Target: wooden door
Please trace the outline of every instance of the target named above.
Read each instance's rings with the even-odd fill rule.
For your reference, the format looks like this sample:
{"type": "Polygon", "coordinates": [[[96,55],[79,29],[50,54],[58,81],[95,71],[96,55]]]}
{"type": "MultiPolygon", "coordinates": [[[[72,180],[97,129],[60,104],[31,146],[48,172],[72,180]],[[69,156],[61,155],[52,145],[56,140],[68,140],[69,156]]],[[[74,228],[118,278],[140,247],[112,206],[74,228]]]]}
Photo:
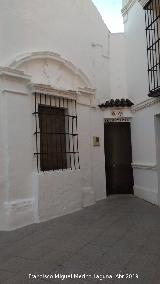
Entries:
{"type": "Polygon", "coordinates": [[[105,158],[106,180],[106,185],[107,195],[114,194],[133,194],[133,172],[131,164],[132,162],[131,134],[130,126],[129,122],[111,122],[105,123],[104,130],[104,136],[105,158]]]}

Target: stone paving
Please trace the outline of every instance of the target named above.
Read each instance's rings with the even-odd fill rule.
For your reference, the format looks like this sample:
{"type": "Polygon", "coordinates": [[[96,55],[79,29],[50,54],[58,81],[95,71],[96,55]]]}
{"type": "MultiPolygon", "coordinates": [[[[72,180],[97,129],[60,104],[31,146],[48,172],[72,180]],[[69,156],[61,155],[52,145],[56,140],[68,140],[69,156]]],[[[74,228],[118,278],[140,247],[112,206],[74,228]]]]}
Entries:
{"type": "Polygon", "coordinates": [[[42,284],[53,283],[67,284],[98,283],[135,283],[156,284],[160,283],[160,208],[135,197],[129,196],[120,196],[110,198],[98,202],[94,205],[77,212],[52,220],[43,223],[31,225],[11,232],[0,232],[0,284],[9,284],[38,283],[42,284]],[[33,279],[34,275],[43,274],[61,275],[74,275],[74,273],[84,277],[81,279],[51,279],[41,278],[33,279]],[[109,275],[101,281],[97,278],[101,275],[109,275]],[[118,275],[125,278],[117,279],[118,275]],[[126,279],[130,276],[133,278],[126,279]],[[29,273],[31,275],[29,280],[29,273]]]}

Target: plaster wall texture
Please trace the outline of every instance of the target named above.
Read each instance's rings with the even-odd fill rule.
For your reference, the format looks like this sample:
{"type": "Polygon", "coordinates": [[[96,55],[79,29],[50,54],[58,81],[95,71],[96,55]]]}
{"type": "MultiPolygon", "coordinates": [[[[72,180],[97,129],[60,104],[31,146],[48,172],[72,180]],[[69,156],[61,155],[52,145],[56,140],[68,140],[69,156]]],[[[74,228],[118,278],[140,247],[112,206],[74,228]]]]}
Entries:
{"type": "Polygon", "coordinates": [[[1,131],[0,144],[1,163],[0,168],[0,210],[2,218],[0,220],[0,229],[9,230],[35,222],[42,221],[78,210],[106,197],[104,145],[104,114],[97,106],[97,101],[104,101],[112,95],[122,97],[126,96],[125,82],[126,78],[123,62],[124,58],[124,38],[122,34],[112,36],[103,22],[101,17],[91,1],[87,0],[69,0],[65,1],[51,0],[44,1],[40,0],[28,1],[12,0],[0,0],[0,35],[2,39],[0,43],[1,52],[0,57],[0,65],[11,68],[4,72],[12,74],[0,74],[0,99],[1,103],[0,124],[1,131]],[[69,170],[41,173],[37,173],[34,156],[35,144],[35,138],[33,134],[35,130],[34,120],[32,114],[34,107],[34,90],[36,84],[42,84],[43,88],[52,87],[52,95],[76,97],[77,101],[77,108],[79,143],[80,170],[74,171],[69,170]],[[100,147],[93,147],[93,136],[100,136],[100,147]],[[113,73],[115,67],[115,74],[114,80],[110,80],[113,73]],[[15,73],[16,69],[24,73],[15,73]]]}
{"type": "MultiPolygon", "coordinates": [[[[79,99],[80,103],[77,104],[78,127],[79,141],[79,150],[81,170],[73,171],[67,170],[63,172],[61,171],[41,173],[36,173],[34,153],[35,139],[34,133],[35,129],[34,121],[32,115],[34,107],[34,95],[30,94],[29,89],[22,93],[22,84],[19,84],[19,92],[17,82],[14,86],[14,82],[9,81],[12,86],[12,90],[7,90],[2,93],[1,100],[3,99],[3,108],[4,116],[2,121],[5,123],[2,128],[4,131],[1,147],[2,157],[4,156],[4,165],[1,164],[3,176],[2,174],[1,183],[2,187],[1,196],[2,211],[5,216],[2,221],[6,224],[0,223],[2,229],[12,229],[36,222],[42,221],[75,211],[85,206],[91,205],[97,200],[105,198],[105,180],[104,163],[103,142],[98,149],[93,149],[92,140],[92,136],[95,135],[95,129],[99,126],[99,130],[96,133],[100,136],[100,140],[103,141],[102,114],[98,122],[96,117],[92,119],[95,108],[91,107],[90,103],[93,96],[92,94],[87,95],[82,105],[83,97],[79,99]],[[94,165],[92,162],[94,156],[94,165]],[[96,120],[96,127],[94,124],[96,120]]],[[[66,80],[66,84],[71,84],[70,77],[67,82],[68,70],[62,68],[61,73],[66,80]]],[[[45,73],[41,78],[41,82],[45,83],[46,77],[45,73]]],[[[57,68],[52,63],[52,71],[57,68]]],[[[78,85],[84,84],[80,78],[78,85]]],[[[6,89],[9,85],[7,79],[6,81],[6,89]]],[[[34,78],[32,75],[32,85],[34,78]]],[[[96,112],[101,113],[97,109],[96,112]]],[[[32,59],[30,63],[32,65],[32,59]]]]}
{"type": "Polygon", "coordinates": [[[155,142],[155,137],[154,118],[154,106],[151,107],[143,109],[145,110],[137,111],[135,115],[132,120],[132,146],[133,160],[136,161],[142,161],[145,163],[154,163],[156,159],[155,142]],[[144,144],[144,140],[145,142],[145,147],[144,144]]]}
{"type": "Polygon", "coordinates": [[[98,109],[92,109],[91,114],[91,136],[98,136],[100,139],[100,147],[93,147],[93,142],[91,139],[91,156],[92,176],[92,182],[94,186],[95,190],[95,200],[100,200],[104,198],[106,198],[106,190],[103,189],[106,188],[106,181],[105,166],[104,145],[104,113],[98,109]]]}
{"type": "MultiPolygon", "coordinates": [[[[46,0],[44,6],[44,1],[40,0],[29,1],[13,0],[0,0],[0,39],[0,64],[3,68],[8,67],[13,69],[5,69],[5,75],[0,71],[0,128],[1,132],[0,145],[1,162],[0,167],[0,229],[9,230],[35,222],[39,222],[78,210],[106,197],[106,187],[104,147],[104,118],[113,118],[110,110],[102,111],[98,109],[97,104],[111,98],[120,98],[129,96],[136,104],[146,99],[148,91],[147,64],[145,34],[144,12],[140,4],[136,3],[131,7],[125,20],[125,34],[111,34],[104,23],[96,8],[90,0],[69,0],[65,1],[55,0],[46,0]],[[35,130],[35,124],[32,114],[34,110],[34,93],[37,84],[41,84],[43,92],[48,92],[47,88],[51,88],[51,95],[68,96],[77,100],[78,133],[79,137],[80,170],[74,171],[69,170],[41,173],[37,173],[36,162],[34,157],[35,145],[35,138],[33,134],[35,130]],[[98,136],[100,140],[100,147],[93,147],[93,136],[98,136]],[[22,71],[15,74],[16,70],[22,71]]],[[[155,123],[154,115],[159,113],[157,105],[134,113],[134,116],[128,109],[123,110],[125,117],[134,117],[132,123],[133,164],[140,164],[134,167],[135,187],[135,194],[154,203],[157,203],[160,176],[159,171],[154,166],[157,162],[155,123]],[[147,125],[151,131],[148,137],[147,125]]],[[[159,125],[157,120],[156,129],[159,125]]]]}
{"type": "Polygon", "coordinates": [[[145,27],[145,16],[144,11],[141,5],[137,1],[128,12],[127,19],[124,24],[124,29],[126,45],[126,60],[127,82],[127,93],[129,97],[134,103],[138,103],[146,98],[149,91],[148,89],[147,58],[146,40],[145,27]]]}
{"type": "Polygon", "coordinates": [[[69,170],[64,170],[63,172],[59,171],[39,174],[38,179],[39,179],[38,198],[38,205],[39,221],[43,221],[72,212],[78,210],[82,209],[82,189],[81,174],[80,170],[73,171],[69,170]]]}
{"type": "Polygon", "coordinates": [[[0,194],[0,206],[2,206],[7,196],[6,189],[8,186],[8,162],[7,164],[8,158],[8,145],[6,145],[6,136],[7,122],[5,119],[6,115],[6,105],[5,96],[4,94],[2,95],[1,93],[0,100],[0,128],[1,132],[0,139],[0,155],[1,159],[0,168],[0,189],[1,187],[0,194]],[[5,120],[5,124],[4,122],[5,120]]]}
{"type": "Polygon", "coordinates": [[[124,33],[114,33],[110,35],[110,91],[111,97],[115,99],[118,98],[127,98],[127,94],[126,69],[126,41],[124,33]]]}
{"type": "Polygon", "coordinates": [[[126,60],[127,82],[127,93],[129,98],[135,103],[135,107],[141,104],[141,108],[133,113],[132,124],[131,123],[132,141],[133,167],[134,177],[134,194],[155,204],[159,204],[159,170],[157,166],[159,163],[159,159],[157,155],[157,147],[156,143],[157,139],[157,132],[160,125],[158,120],[155,128],[155,116],[160,112],[159,107],[159,103],[152,103],[148,97],[149,89],[147,69],[147,49],[145,29],[145,13],[142,7],[138,1],[127,1],[133,4],[131,5],[124,17],[124,25],[126,48],[126,60]]]}
{"type": "Polygon", "coordinates": [[[157,110],[157,114],[154,117],[155,126],[156,138],[156,155],[157,167],[158,183],[158,194],[157,198],[158,202],[158,205],[160,205],[160,158],[159,160],[160,154],[160,114],[159,110],[157,110]]]}
{"type": "MultiPolygon", "coordinates": [[[[80,170],[69,170],[41,173],[33,173],[34,185],[34,192],[35,200],[37,203],[38,211],[37,220],[42,221],[69,213],[80,209],[83,207],[93,204],[98,200],[105,198],[106,195],[105,190],[105,172],[103,146],[103,142],[100,147],[93,148],[92,141],[92,136],[95,132],[96,126],[92,127],[92,126],[97,118],[90,107],[77,104],[79,142],[80,170]]],[[[103,141],[103,126],[99,123],[103,121],[102,114],[97,124],[101,127],[97,133],[101,141],[103,141]]]]}
{"type": "Polygon", "coordinates": [[[18,197],[19,199],[23,199],[28,198],[32,195],[32,187],[31,183],[32,179],[32,169],[31,165],[32,161],[32,154],[28,155],[27,153],[32,153],[32,148],[31,139],[32,135],[30,125],[31,120],[29,115],[31,110],[30,106],[30,102],[28,96],[24,96],[17,94],[6,94],[7,103],[8,123],[8,154],[9,158],[8,169],[8,177],[10,186],[10,190],[8,198],[8,202],[14,200],[18,197]]]}
{"type": "MultiPolygon", "coordinates": [[[[86,96],[85,104],[78,103],[77,107],[80,163],[81,170],[73,171],[67,170],[63,172],[59,171],[46,173],[36,173],[37,170],[35,166],[36,159],[34,157],[35,136],[33,134],[35,130],[34,121],[32,115],[34,107],[34,95],[30,94],[28,89],[25,95],[21,91],[21,83],[19,86],[19,91],[17,91],[17,85],[12,82],[12,91],[7,90],[2,93],[1,100],[3,108],[1,115],[3,115],[2,135],[1,152],[4,157],[4,164],[1,164],[2,171],[1,172],[1,206],[4,216],[0,224],[2,229],[13,229],[30,223],[42,221],[71,212],[92,204],[96,201],[105,197],[105,174],[103,168],[104,164],[103,143],[98,150],[99,155],[98,164],[102,166],[102,171],[98,169],[97,176],[98,180],[101,180],[101,188],[97,187],[97,179],[92,180],[93,170],[98,166],[92,163],[92,154],[94,157],[94,149],[92,149],[92,135],[95,135],[94,129],[91,129],[92,121],[92,113],[94,109],[90,105],[91,95],[86,96]]],[[[103,132],[100,130],[98,133],[102,142],[103,132]]],[[[65,74],[66,70],[62,68],[62,74],[65,79],[65,74]]],[[[9,86],[6,81],[6,88],[9,86]]],[[[79,85],[82,83],[80,79],[79,85]]],[[[46,79],[44,74],[44,81],[46,79]]]]}
{"type": "Polygon", "coordinates": [[[159,118],[160,110],[159,108],[160,104],[158,103],[142,110],[136,112],[134,117],[132,121],[132,143],[133,159],[133,163],[142,165],[134,169],[135,193],[136,195],[140,195],[149,201],[154,203],[159,204],[159,170],[159,135],[160,123],[159,118]]]}
{"type": "Polygon", "coordinates": [[[100,96],[104,97],[109,92],[108,75],[108,63],[109,45],[108,40],[109,32],[100,15],[91,0],[71,0],[67,1],[51,0],[46,0],[45,5],[43,0],[28,1],[14,0],[12,2],[9,0],[1,0],[0,2],[1,8],[0,17],[1,24],[0,33],[2,40],[0,46],[1,51],[0,60],[0,64],[4,65],[12,61],[14,57],[24,53],[24,52],[43,51],[53,51],[56,53],[60,54],[66,59],[85,72],[97,89],[100,96]]]}

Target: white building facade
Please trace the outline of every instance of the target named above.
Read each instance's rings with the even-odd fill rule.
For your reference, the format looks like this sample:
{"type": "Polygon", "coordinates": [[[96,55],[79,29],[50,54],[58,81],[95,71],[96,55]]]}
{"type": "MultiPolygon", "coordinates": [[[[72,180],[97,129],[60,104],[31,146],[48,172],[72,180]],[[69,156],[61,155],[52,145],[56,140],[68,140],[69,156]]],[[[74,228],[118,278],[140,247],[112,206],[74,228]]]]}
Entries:
{"type": "MultiPolygon", "coordinates": [[[[31,1],[11,0],[0,0],[0,35],[1,39],[0,50],[0,125],[1,132],[0,141],[0,230],[10,230],[33,223],[43,221],[75,211],[92,204],[99,200],[106,198],[106,183],[104,145],[104,119],[111,116],[110,111],[101,111],[97,105],[112,97],[126,97],[126,75],[124,65],[120,64],[124,61],[124,34],[111,35],[91,0],[70,0],[66,1],[52,0],[37,0],[31,1]],[[57,122],[57,115],[64,117],[57,122]],[[49,144],[54,143],[54,150],[49,144]]],[[[126,108],[126,115],[130,117],[130,112],[126,108]]]]}
{"type": "Polygon", "coordinates": [[[149,88],[146,35],[145,30],[145,12],[142,6],[147,5],[147,1],[124,1],[122,11],[124,19],[125,33],[111,34],[91,0],[45,0],[45,6],[43,0],[26,1],[16,0],[0,0],[0,38],[0,128],[1,132],[0,141],[0,230],[10,230],[30,224],[43,221],[76,211],[93,204],[97,201],[106,198],[106,194],[125,193],[133,193],[137,196],[156,204],[159,204],[159,114],[159,98],[148,97],[149,88]],[[129,139],[126,147],[124,139],[129,139]],[[114,191],[118,184],[120,189],[114,191]],[[133,187],[132,170],[134,179],[133,187]],[[121,190],[126,187],[126,191],[121,190]]]}
{"type": "Polygon", "coordinates": [[[127,82],[127,91],[128,97],[135,103],[132,109],[133,115],[131,128],[132,130],[132,150],[134,178],[134,194],[152,203],[159,205],[160,200],[159,196],[160,190],[159,185],[160,187],[159,171],[160,155],[159,148],[160,150],[159,138],[160,120],[159,79],[159,56],[160,52],[159,47],[159,32],[160,28],[159,23],[159,9],[160,5],[159,1],[135,1],[130,0],[128,1],[123,1],[122,13],[124,20],[124,29],[126,49],[126,60],[127,82]]]}

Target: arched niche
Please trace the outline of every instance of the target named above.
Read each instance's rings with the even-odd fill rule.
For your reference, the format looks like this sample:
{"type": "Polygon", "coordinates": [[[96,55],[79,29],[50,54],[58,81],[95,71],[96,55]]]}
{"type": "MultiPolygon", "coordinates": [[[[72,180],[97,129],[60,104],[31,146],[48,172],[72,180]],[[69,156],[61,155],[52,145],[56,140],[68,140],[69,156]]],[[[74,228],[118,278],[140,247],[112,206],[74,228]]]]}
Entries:
{"type": "Polygon", "coordinates": [[[78,68],[68,61],[63,58],[58,54],[52,52],[45,51],[41,52],[36,52],[26,53],[17,57],[15,60],[9,63],[8,67],[16,69],[22,71],[26,74],[30,75],[31,77],[32,84],[36,84],[49,85],[57,89],[70,90],[76,90],[74,91],[83,90],[87,90],[89,94],[89,92],[93,93],[95,90],[87,76],[78,68]]]}

